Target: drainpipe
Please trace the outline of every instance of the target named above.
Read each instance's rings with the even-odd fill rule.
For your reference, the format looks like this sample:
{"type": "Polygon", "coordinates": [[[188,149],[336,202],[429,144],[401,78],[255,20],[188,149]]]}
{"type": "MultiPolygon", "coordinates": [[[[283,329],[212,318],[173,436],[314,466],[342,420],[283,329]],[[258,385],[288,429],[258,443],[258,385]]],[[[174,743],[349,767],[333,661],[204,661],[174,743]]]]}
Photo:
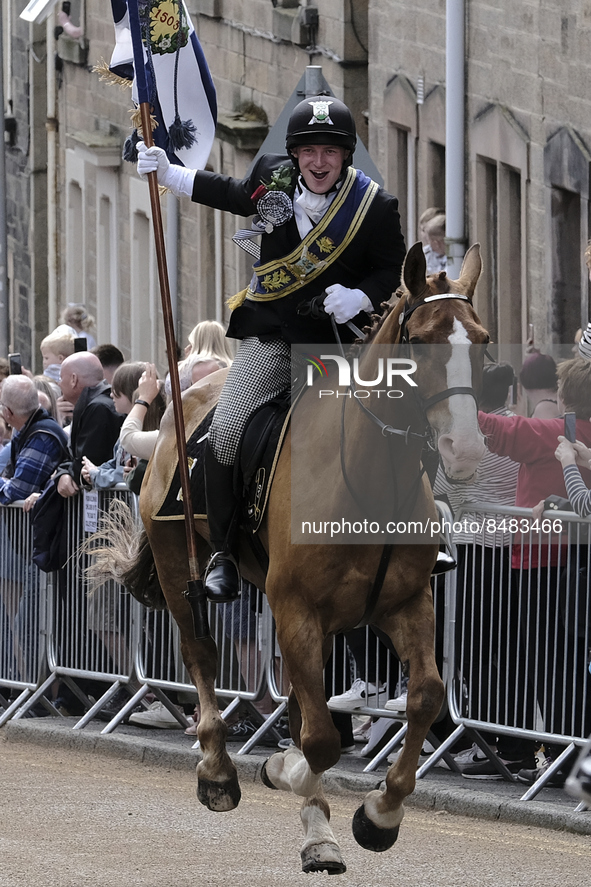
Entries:
{"type": "Polygon", "coordinates": [[[465,229],[465,5],[464,0],[447,0],[446,5],[446,170],[445,174],[446,188],[446,240],[449,277],[458,278],[464,254],[466,250],[465,229]]]}
{"type": "Polygon", "coordinates": [[[47,119],[46,123],[47,137],[47,239],[48,285],[48,329],[52,330],[57,326],[58,306],[58,256],[57,239],[58,235],[57,212],[57,153],[58,131],[55,62],[56,44],[54,34],[56,23],[55,10],[47,18],[46,33],[47,91],[47,119]]]}
{"type": "Polygon", "coordinates": [[[305,97],[313,96],[321,94],[326,84],[322,72],[322,66],[308,65],[305,70],[305,76],[304,87],[305,97]]]}

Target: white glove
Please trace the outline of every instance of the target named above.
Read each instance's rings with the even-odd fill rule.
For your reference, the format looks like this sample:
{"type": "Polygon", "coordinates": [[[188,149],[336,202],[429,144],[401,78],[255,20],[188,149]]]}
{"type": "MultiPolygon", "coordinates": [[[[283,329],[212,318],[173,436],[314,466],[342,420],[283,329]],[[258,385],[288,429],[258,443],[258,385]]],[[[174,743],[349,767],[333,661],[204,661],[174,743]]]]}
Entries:
{"type": "Polygon", "coordinates": [[[137,166],[138,175],[145,179],[149,173],[156,172],[159,184],[167,188],[177,197],[184,196],[192,196],[194,179],[196,171],[176,164],[171,164],[164,150],[155,146],[146,149],[145,143],[140,140],[137,144],[138,157],[137,166]]]}
{"type": "Polygon", "coordinates": [[[345,287],[340,284],[335,284],[326,288],[327,296],[324,301],[324,307],[326,312],[334,315],[336,323],[341,324],[345,323],[363,310],[373,312],[373,306],[370,299],[365,293],[358,289],[350,289],[345,287]]]}

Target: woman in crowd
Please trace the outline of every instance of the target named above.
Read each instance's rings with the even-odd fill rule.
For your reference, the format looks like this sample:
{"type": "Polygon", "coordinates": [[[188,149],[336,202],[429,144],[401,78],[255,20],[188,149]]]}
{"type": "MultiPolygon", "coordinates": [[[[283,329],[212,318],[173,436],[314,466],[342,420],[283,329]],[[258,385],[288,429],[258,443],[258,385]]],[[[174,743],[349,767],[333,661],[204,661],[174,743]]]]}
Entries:
{"type": "Polygon", "coordinates": [[[82,303],[69,303],[60,316],[60,323],[52,333],[70,333],[76,338],[85,338],[87,343],[87,349],[90,350],[97,345],[96,340],[90,331],[94,328],[95,322],[94,317],[90,316],[82,303]]]}
{"type": "MultiPolygon", "coordinates": [[[[133,466],[132,458],[137,454],[127,451],[121,433],[119,439],[115,445],[113,458],[99,466],[94,465],[87,457],[83,457],[84,466],[81,473],[82,478],[88,485],[97,489],[105,489],[123,481],[127,473],[133,466]]],[[[139,381],[145,372],[148,365],[143,362],[125,362],[115,371],[111,387],[111,396],[117,412],[126,416],[133,410],[139,381]]],[[[149,428],[157,432],[164,409],[164,399],[157,391],[148,408],[143,407],[145,413],[144,422],[149,428]]]]}
{"type": "MultiPolygon", "coordinates": [[[[217,321],[206,320],[197,324],[192,330],[188,338],[189,343],[185,349],[185,357],[178,365],[180,386],[182,391],[199,381],[203,377],[221,368],[230,367],[234,357],[234,349],[230,341],[225,335],[225,328],[217,321]]],[[[165,391],[167,398],[171,398],[171,391],[169,374],[167,374],[165,385],[165,391]]]]}

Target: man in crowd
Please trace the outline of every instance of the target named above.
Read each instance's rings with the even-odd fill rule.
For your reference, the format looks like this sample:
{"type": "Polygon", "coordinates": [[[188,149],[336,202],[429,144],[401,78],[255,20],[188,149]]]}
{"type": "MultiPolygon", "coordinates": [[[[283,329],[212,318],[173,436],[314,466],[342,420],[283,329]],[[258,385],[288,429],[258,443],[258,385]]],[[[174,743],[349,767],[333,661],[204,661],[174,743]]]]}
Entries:
{"type": "Polygon", "coordinates": [[[93,464],[99,465],[111,458],[114,446],[118,438],[123,417],[117,413],[110,395],[110,388],[104,379],[103,367],[98,357],[90,352],[78,352],[65,359],[61,366],[60,385],[64,399],[74,406],[70,444],[71,457],[59,466],[57,490],[65,498],[76,495],[80,489],[80,477],[83,456],[87,456],[93,464]]]}
{"type": "Polygon", "coordinates": [[[117,368],[126,361],[122,352],[115,345],[108,343],[100,344],[91,349],[91,353],[95,354],[99,359],[103,367],[104,379],[111,385],[113,376],[117,368]]]}
{"type": "Polygon", "coordinates": [[[32,380],[24,375],[11,375],[3,382],[0,409],[3,418],[14,430],[11,446],[11,458],[4,477],[0,478],[0,503],[5,504],[26,499],[29,495],[42,489],[67,452],[67,438],[60,425],[39,405],[38,392],[32,380]]]}
{"type": "MultiPolygon", "coordinates": [[[[10,459],[4,474],[0,479],[0,504],[5,505],[39,493],[67,453],[67,437],[60,425],[39,405],[38,392],[33,381],[25,375],[10,375],[2,384],[0,407],[0,416],[14,429],[10,447],[10,459]]],[[[13,650],[20,675],[26,674],[25,657],[26,638],[36,637],[37,613],[31,600],[32,589],[28,564],[22,558],[22,552],[10,536],[7,514],[0,515],[0,576],[2,583],[0,594],[0,620],[8,619],[5,630],[0,624],[0,631],[11,630],[13,650]],[[18,613],[29,614],[29,634],[24,627],[18,613]]]]}

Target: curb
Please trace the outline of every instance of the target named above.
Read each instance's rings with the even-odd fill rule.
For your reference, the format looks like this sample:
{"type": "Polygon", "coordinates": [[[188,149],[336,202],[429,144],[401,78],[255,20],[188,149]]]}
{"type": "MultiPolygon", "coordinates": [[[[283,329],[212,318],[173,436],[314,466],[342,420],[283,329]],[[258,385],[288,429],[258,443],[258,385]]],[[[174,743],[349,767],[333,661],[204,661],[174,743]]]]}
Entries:
{"type": "MultiPolygon", "coordinates": [[[[404,802],[410,808],[443,811],[457,815],[516,823],[554,830],[562,830],[583,835],[591,835],[591,811],[574,813],[575,800],[572,811],[550,801],[524,801],[502,798],[490,792],[465,789],[459,787],[443,788],[439,785],[419,780],[413,793],[404,802]]],[[[48,723],[46,719],[9,720],[1,734],[5,742],[50,746],[87,752],[153,766],[190,771],[194,770],[198,753],[193,749],[163,747],[162,743],[141,737],[119,734],[103,735],[82,730],[74,731],[69,724],[61,725],[48,723]]],[[[327,793],[366,792],[376,788],[381,780],[374,774],[353,774],[334,768],[325,773],[323,782],[327,793]]],[[[260,781],[260,771],[264,758],[258,755],[244,755],[230,754],[242,781],[260,781]]]]}

